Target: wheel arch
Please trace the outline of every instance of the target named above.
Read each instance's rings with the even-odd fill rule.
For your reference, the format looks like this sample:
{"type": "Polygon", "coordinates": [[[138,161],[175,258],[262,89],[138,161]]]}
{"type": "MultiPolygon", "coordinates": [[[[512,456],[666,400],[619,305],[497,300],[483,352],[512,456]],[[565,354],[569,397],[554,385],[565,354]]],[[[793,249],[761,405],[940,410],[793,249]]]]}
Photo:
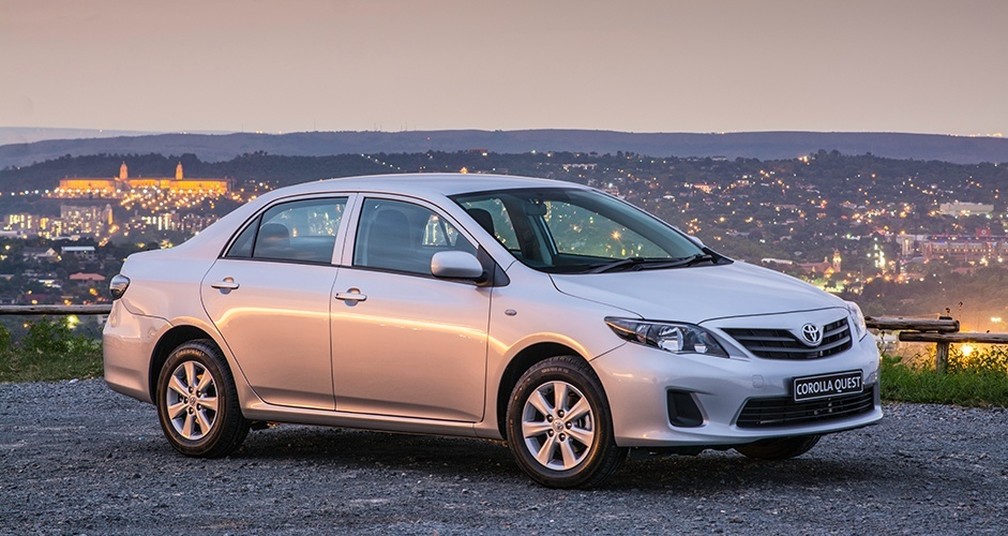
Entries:
{"type": "Polygon", "coordinates": [[[156,399],[157,383],[161,369],[171,352],[186,342],[202,339],[209,340],[220,350],[220,346],[211,334],[197,326],[189,324],[183,324],[174,326],[161,335],[152,352],[148,375],[148,389],[152,400],[156,399]]]}
{"type": "Polygon", "coordinates": [[[561,355],[569,355],[581,357],[587,361],[582,354],[570,346],[557,342],[538,342],[527,347],[518,352],[509,362],[501,376],[497,391],[496,402],[496,421],[498,430],[502,437],[506,437],[506,421],[508,401],[512,391],[523,374],[536,364],[549,358],[561,355]]]}

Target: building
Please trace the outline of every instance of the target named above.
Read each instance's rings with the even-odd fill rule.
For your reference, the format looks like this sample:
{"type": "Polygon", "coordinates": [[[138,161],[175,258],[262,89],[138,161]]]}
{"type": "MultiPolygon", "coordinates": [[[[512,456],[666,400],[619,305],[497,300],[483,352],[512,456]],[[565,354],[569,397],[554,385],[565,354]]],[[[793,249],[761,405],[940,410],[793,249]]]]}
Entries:
{"type": "Polygon", "coordinates": [[[55,234],[79,234],[97,236],[105,234],[114,223],[114,217],[111,205],[105,203],[104,207],[94,206],[60,205],[60,218],[49,225],[55,232],[57,225],[60,231],[55,234]]]}
{"type": "Polygon", "coordinates": [[[94,206],[86,206],[68,205],[64,204],[60,206],[60,218],[64,220],[74,221],[72,220],[102,222],[106,225],[112,225],[114,222],[114,218],[111,205],[106,203],[104,207],[94,206]]]}
{"type": "Polygon", "coordinates": [[[26,259],[34,261],[54,263],[60,260],[59,254],[52,247],[26,247],[23,251],[23,255],[26,259]]]}
{"type": "Polygon", "coordinates": [[[806,276],[830,278],[835,274],[842,272],[842,258],[839,250],[835,249],[833,253],[832,259],[826,256],[822,262],[796,262],[791,260],[775,258],[762,258],[760,263],[765,266],[784,271],[788,273],[800,273],[806,276]]]}
{"type": "Polygon", "coordinates": [[[834,274],[842,271],[842,259],[839,250],[835,249],[831,260],[827,257],[821,262],[798,263],[797,266],[808,274],[826,277],[830,277],[834,274]]]}
{"type": "Polygon", "coordinates": [[[61,179],[56,194],[62,197],[92,196],[109,197],[132,190],[156,189],[167,192],[178,193],[226,194],[229,190],[229,180],[220,178],[185,178],[181,162],[176,165],[175,177],[130,178],[127,165],[124,161],[121,165],[118,177],[110,178],[98,178],[78,177],[61,179]]]}
{"type": "Polygon", "coordinates": [[[1008,236],[993,236],[987,228],[979,231],[974,235],[898,235],[896,240],[900,247],[900,256],[904,259],[918,259],[923,262],[965,263],[982,265],[995,262],[1001,262],[1008,257],[1008,236]]]}
{"type": "Polygon", "coordinates": [[[94,246],[62,246],[60,254],[61,259],[71,257],[84,260],[94,260],[96,257],[96,250],[94,246]]]}
{"type": "Polygon", "coordinates": [[[900,248],[900,256],[903,258],[910,258],[922,255],[921,254],[920,245],[929,239],[927,235],[917,235],[901,234],[896,236],[895,240],[900,248]]]}
{"type": "Polygon", "coordinates": [[[105,281],[105,276],[95,273],[77,272],[79,273],[69,274],[69,281],[77,283],[99,283],[105,281]]]}
{"type": "Polygon", "coordinates": [[[939,212],[943,215],[957,217],[962,216],[989,215],[993,212],[994,206],[990,204],[954,201],[950,203],[941,203],[939,206],[939,212]]]}
{"type": "Polygon", "coordinates": [[[38,215],[27,213],[7,214],[4,222],[5,226],[5,230],[9,231],[20,232],[20,235],[25,236],[38,233],[40,225],[40,219],[38,215]]]}
{"type": "Polygon", "coordinates": [[[977,263],[984,264],[1008,257],[1008,239],[1004,237],[936,236],[919,243],[919,248],[925,262],[939,260],[947,262],[970,263],[977,263]]]}

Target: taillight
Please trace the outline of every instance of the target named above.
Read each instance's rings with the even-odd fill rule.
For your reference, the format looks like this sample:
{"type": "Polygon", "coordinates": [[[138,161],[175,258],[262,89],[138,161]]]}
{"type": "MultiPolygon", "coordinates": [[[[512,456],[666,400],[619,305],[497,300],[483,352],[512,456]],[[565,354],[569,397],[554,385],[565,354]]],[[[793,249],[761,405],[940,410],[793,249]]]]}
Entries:
{"type": "Polygon", "coordinates": [[[130,283],[130,279],[122,274],[116,274],[111,280],[109,284],[109,289],[113,300],[119,299],[126,291],[130,283]]]}

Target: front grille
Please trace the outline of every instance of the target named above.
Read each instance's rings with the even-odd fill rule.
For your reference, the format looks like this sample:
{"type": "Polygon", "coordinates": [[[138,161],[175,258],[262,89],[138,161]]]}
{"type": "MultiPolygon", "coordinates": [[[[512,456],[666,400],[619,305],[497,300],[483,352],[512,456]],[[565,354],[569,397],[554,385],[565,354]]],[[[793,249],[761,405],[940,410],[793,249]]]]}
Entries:
{"type": "Polygon", "coordinates": [[[803,402],[795,402],[791,397],[752,399],[745,404],[736,423],[739,428],[769,428],[801,424],[825,422],[847,418],[871,412],[874,406],[876,384],[859,394],[838,396],[803,402]]]}
{"type": "Polygon", "coordinates": [[[765,329],[725,328],[724,331],[755,355],[761,358],[787,360],[804,360],[822,358],[848,350],[851,346],[851,333],[846,317],[823,326],[823,339],[818,347],[810,347],[799,340],[789,331],[784,329],[765,329]]]}

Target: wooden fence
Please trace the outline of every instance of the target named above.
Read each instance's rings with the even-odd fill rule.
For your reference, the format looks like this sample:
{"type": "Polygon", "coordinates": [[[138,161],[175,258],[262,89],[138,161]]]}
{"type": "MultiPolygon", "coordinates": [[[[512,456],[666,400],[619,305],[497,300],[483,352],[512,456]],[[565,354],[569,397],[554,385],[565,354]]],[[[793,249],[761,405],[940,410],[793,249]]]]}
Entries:
{"type": "Polygon", "coordinates": [[[97,304],[95,305],[0,305],[0,315],[92,315],[109,314],[111,310],[111,304],[97,304]]]}
{"type": "Polygon", "coordinates": [[[936,344],[935,360],[935,370],[940,373],[947,371],[950,344],[955,343],[1002,344],[1008,344],[1008,333],[970,332],[959,332],[960,325],[959,321],[947,316],[942,316],[937,319],[896,317],[880,317],[866,317],[866,323],[869,328],[885,331],[899,331],[898,339],[903,342],[920,342],[936,344]]]}

